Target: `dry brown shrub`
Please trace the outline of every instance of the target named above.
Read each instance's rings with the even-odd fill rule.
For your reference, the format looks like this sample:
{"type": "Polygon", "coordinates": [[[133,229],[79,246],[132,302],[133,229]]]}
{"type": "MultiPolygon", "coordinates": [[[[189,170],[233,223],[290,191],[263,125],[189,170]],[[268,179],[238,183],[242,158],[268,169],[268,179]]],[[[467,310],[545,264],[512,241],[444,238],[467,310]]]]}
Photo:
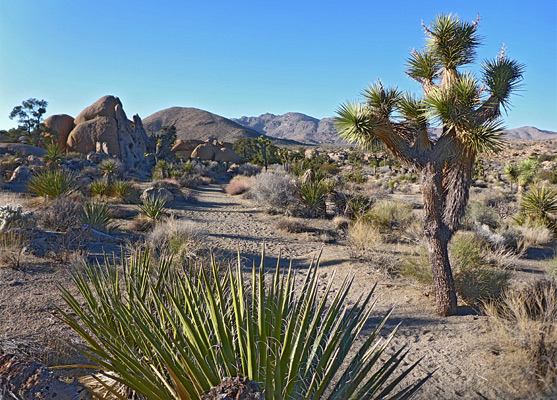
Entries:
{"type": "Polygon", "coordinates": [[[282,218],[278,220],[275,226],[278,229],[290,233],[300,233],[309,231],[310,229],[308,226],[297,220],[293,218],[282,218]]]}
{"type": "Polygon", "coordinates": [[[499,302],[491,302],[484,305],[492,330],[493,339],[500,354],[499,362],[496,366],[496,374],[518,398],[556,398],[557,392],[557,280],[542,280],[523,288],[507,292],[499,302]]]}
{"type": "Polygon", "coordinates": [[[238,195],[247,192],[250,188],[253,182],[253,178],[242,175],[239,175],[232,178],[230,182],[226,187],[225,190],[228,195],[238,195]]]}

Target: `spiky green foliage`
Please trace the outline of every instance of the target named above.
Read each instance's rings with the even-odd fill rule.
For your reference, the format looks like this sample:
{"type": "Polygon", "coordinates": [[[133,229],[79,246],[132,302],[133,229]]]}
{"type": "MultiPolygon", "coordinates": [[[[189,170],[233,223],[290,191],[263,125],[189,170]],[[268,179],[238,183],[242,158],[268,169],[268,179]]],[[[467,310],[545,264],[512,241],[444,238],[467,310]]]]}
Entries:
{"type": "Polygon", "coordinates": [[[535,222],[541,223],[549,229],[554,231],[556,230],[557,208],[557,191],[545,186],[532,186],[522,197],[520,207],[522,213],[528,218],[535,222]]]}
{"type": "Polygon", "coordinates": [[[462,21],[458,16],[450,14],[441,14],[436,17],[429,28],[425,27],[427,38],[427,48],[445,69],[455,69],[460,66],[474,62],[476,53],[475,51],[480,43],[477,33],[477,22],[462,21]]]}
{"type": "Polygon", "coordinates": [[[298,187],[299,189],[300,202],[306,209],[310,217],[317,218],[326,216],[326,201],[329,189],[326,183],[322,180],[316,180],[314,181],[301,182],[298,187]]]}
{"type": "Polygon", "coordinates": [[[44,157],[44,161],[48,164],[56,164],[63,160],[64,156],[64,151],[58,144],[55,143],[47,145],[46,149],[46,153],[44,157]]]}
{"type": "Polygon", "coordinates": [[[165,206],[167,201],[166,199],[160,196],[148,196],[143,198],[141,204],[139,204],[139,208],[145,215],[153,220],[158,220],[162,218],[165,214],[166,210],[165,206]]]}
{"type": "Polygon", "coordinates": [[[524,64],[519,63],[515,60],[511,60],[505,57],[503,51],[500,56],[493,60],[487,60],[482,64],[483,76],[483,83],[488,87],[490,92],[498,101],[506,111],[509,106],[509,96],[519,88],[525,68],[524,64]]]}
{"type": "Polygon", "coordinates": [[[101,179],[97,179],[93,181],[92,181],[90,186],[90,190],[91,194],[96,195],[102,197],[108,196],[110,194],[111,190],[111,185],[108,184],[105,180],[101,179]]]}
{"type": "Polygon", "coordinates": [[[64,195],[69,195],[77,189],[77,185],[76,176],[72,173],[66,170],[57,168],[57,169],[44,171],[32,177],[27,184],[27,187],[30,192],[40,197],[44,197],[55,198],[64,195]]]}
{"type": "Polygon", "coordinates": [[[518,181],[520,174],[520,170],[518,166],[515,162],[511,162],[507,164],[506,164],[504,168],[504,173],[507,177],[509,180],[511,184],[511,192],[512,190],[512,184],[518,182],[518,181]]]}
{"type": "Polygon", "coordinates": [[[91,228],[100,231],[105,231],[109,222],[112,218],[110,210],[106,204],[102,203],[86,203],[83,208],[84,214],[83,223],[87,225],[91,228]]]}
{"type": "Polygon", "coordinates": [[[321,290],[316,265],[310,266],[305,277],[299,281],[291,268],[282,273],[278,265],[273,276],[267,277],[263,260],[258,270],[253,266],[251,282],[245,282],[241,262],[222,275],[213,259],[209,273],[203,267],[197,276],[181,275],[170,267],[169,259],[152,266],[147,253],[139,253],[123,263],[121,276],[117,267],[108,262],[103,265],[84,265],[81,271],[73,274],[73,281],[85,302],[74,296],[70,290],[62,289],[63,297],[74,315],[59,309],[60,317],[87,342],[85,353],[104,372],[148,399],[198,399],[227,376],[243,375],[261,384],[265,391],[265,400],[288,399],[339,399],[410,398],[428,377],[398,389],[400,383],[418,363],[402,368],[402,363],[407,351],[403,348],[388,354],[394,331],[384,341],[379,339],[379,332],[385,325],[389,312],[369,331],[365,326],[373,310],[372,290],[349,307],[345,303],[353,278],[346,278],[338,289],[332,290],[332,278],[325,290],[321,290]]]}
{"type": "Polygon", "coordinates": [[[131,194],[133,190],[133,186],[131,182],[126,180],[116,180],[112,183],[111,188],[113,193],[118,196],[125,197],[129,196],[131,194]]]}
{"type": "Polygon", "coordinates": [[[524,188],[533,182],[536,176],[537,172],[539,168],[539,163],[534,159],[523,159],[518,165],[519,173],[518,177],[518,181],[521,187],[524,188]]]}
{"type": "Polygon", "coordinates": [[[414,50],[411,53],[410,57],[407,61],[406,70],[407,75],[414,79],[422,84],[432,82],[439,76],[439,71],[440,65],[436,57],[433,52],[427,50],[422,52],[414,50]]]}

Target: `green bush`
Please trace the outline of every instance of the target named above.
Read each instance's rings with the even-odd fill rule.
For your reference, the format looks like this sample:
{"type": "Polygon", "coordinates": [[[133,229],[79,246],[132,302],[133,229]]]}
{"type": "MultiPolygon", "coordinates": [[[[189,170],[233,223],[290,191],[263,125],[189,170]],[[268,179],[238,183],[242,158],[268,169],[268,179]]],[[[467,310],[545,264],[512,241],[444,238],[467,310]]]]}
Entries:
{"type": "Polygon", "coordinates": [[[412,214],[411,213],[412,209],[408,204],[386,199],[385,200],[381,200],[374,204],[370,211],[364,216],[365,219],[379,228],[391,230],[394,228],[402,228],[410,222],[412,214]]]}
{"type": "Polygon", "coordinates": [[[241,374],[258,383],[264,388],[266,400],[298,398],[309,399],[332,399],[411,398],[428,377],[399,389],[399,384],[418,363],[402,368],[402,362],[407,353],[403,348],[388,354],[395,332],[380,341],[379,333],[390,312],[364,336],[362,331],[371,316],[373,289],[352,305],[344,304],[353,279],[346,278],[339,289],[332,290],[332,282],[322,291],[316,265],[311,267],[300,286],[291,269],[283,272],[278,267],[269,281],[262,261],[258,272],[254,265],[251,283],[244,281],[243,266],[239,263],[222,275],[213,259],[209,273],[202,267],[195,276],[185,275],[170,267],[169,260],[162,259],[156,266],[150,261],[148,253],[138,252],[135,256],[125,259],[121,269],[107,261],[104,266],[86,264],[72,276],[80,296],[75,296],[72,289],[62,289],[63,297],[72,312],[59,310],[62,320],[86,340],[85,354],[98,365],[101,376],[117,380],[141,396],[151,399],[198,399],[225,378],[241,374]]]}
{"type": "Polygon", "coordinates": [[[556,231],[557,207],[557,191],[553,189],[542,186],[533,186],[523,196],[521,200],[520,207],[521,213],[528,219],[532,221],[543,225],[552,231],[556,231]]]}
{"type": "Polygon", "coordinates": [[[55,198],[64,195],[69,195],[77,189],[77,183],[75,175],[72,173],[62,169],[56,169],[52,170],[46,170],[32,177],[27,184],[27,187],[30,192],[40,197],[44,197],[55,198]]]}

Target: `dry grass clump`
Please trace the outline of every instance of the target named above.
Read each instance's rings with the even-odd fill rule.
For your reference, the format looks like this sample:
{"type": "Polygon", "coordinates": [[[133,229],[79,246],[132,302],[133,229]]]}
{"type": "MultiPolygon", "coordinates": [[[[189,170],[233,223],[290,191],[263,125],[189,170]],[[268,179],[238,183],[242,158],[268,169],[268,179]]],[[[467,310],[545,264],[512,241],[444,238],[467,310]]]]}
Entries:
{"type": "Polygon", "coordinates": [[[369,259],[377,252],[378,248],[383,242],[380,230],[376,225],[368,223],[362,219],[352,224],[348,229],[347,236],[348,243],[352,256],[359,259],[369,259]]]}
{"type": "Polygon", "coordinates": [[[41,226],[48,230],[62,232],[66,232],[71,229],[79,227],[83,223],[84,215],[83,205],[75,199],[70,198],[66,196],[61,196],[56,198],[45,207],[38,211],[39,222],[41,226]]]}
{"type": "Polygon", "coordinates": [[[537,246],[543,246],[551,242],[554,238],[554,233],[548,228],[540,224],[531,223],[521,226],[517,226],[517,228],[520,233],[522,245],[525,248],[537,246]]]}
{"type": "Polygon", "coordinates": [[[275,226],[277,229],[289,233],[301,233],[309,231],[310,229],[308,226],[297,220],[292,218],[282,218],[278,220],[275,226]]]}
{"type": "Polygon", "coordinates": [[[336,229],[341,230],[346,230],[348,229],[351,222],[352,221],[348,218],[343,216],[335,216],[332,221],[336,228],[336,229]]]}
{"type": "Polygon", "coordinates": [[[253,183],[253,179],[254,178],[242,175],[237,175],[231,179],[230,183],[226,185],[225,192],[229,195],[237,195],[245,193],[249,190],[253,183]]]}
{"type": "Polygon", "coordinates": [[[195,261],[202,255],[206,253],[206,247],[204,243],[204,237],[194,222],[186,220],[172,218],[168,218],[164,220],[157,222],[152,231],[146,236],[146,243],[151,253],[160,257],[172,255],[175,262],[181,264],[195,261]]]}
{"type": "Polygon", "coordinates": [[[493,338],[501,352],[501,361],[497,369],[497,376],[502,379],[519,398],[553,398],[557,393],[557,280],[542,280],[521,289],[506,292],[499,302],[486,303],[485,308],[493,333],[493,338]]]}
{"type": "Polygon", "coordinates": [[[22,263],[21,263],[23,252],[29,241],[28,235],[23,230],[12,230],[10,231],[0,232],[0,266],[2,266],[18,270],[22,270],[22,263]]]}

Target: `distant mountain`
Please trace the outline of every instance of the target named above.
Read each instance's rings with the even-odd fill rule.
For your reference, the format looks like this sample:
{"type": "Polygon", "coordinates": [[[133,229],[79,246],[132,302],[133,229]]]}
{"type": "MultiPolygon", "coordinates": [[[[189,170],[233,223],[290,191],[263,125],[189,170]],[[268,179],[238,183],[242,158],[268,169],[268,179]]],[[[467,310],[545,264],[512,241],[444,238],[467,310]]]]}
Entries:
{"type": "MultiPolygon", "coordinates": [[[[234,118],[231,120],[241,125],[272,137],[295,140],[306,144],[317,145],[336,145],[343,146],[348,144],[338,137],[333,118],[325,118],[320,120],[301,113],[296,113],[292,112],[281,115],[263,114],[258,117],[248,117],[234,118]]],[[[557,139],[557,132],[546,131],[533,127],[521,127],[521,128],[506,130],[505,135],[506,139],[511,140],[538,140],[557,139]]],[[[430,134],[435,137],[440,133],[440,128],[430,128],[430,134]]]]}
{"type": "Polygon", "coordinates": [[[263,134],[273,137],[293,140],[307,144],[316,145],[348,145],[337,134],[333,118],[317,119],[301,113],[290,112],[282,115],[275,115],[268,113],[262,115],[258,117],[243,117],[231,120],[247,128],[253,129],[263,134]]]}
{"type": "MultiPolygon", "coordinates": [[[[142,120],[145,130],[149,136],[159,133],[162,127],[174,125],[177,131],[177,139],[187,140],[192,139],[202,140],[211,139],[217,139],[221,141],[232,142],[241,138],[258,138],[262,134],[254,129],[247,128],[221,116],[202,110],[194,108],[178,107],[171,107],[155,113],[142,120]]],[[[273,140],[280,145],[298,145],[301,144],[290,140],[273,140]]]]}

